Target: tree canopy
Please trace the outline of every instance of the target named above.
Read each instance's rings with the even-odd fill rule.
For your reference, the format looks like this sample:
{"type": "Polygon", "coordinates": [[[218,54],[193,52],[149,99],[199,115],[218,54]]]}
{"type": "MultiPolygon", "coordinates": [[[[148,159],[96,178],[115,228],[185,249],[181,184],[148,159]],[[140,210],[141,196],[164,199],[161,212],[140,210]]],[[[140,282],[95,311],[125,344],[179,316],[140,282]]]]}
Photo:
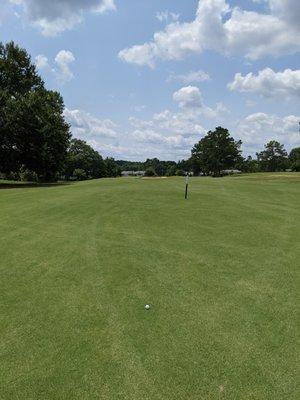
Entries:
{"type": "Polygon", "coordinates": [[[300,171],[300,147],[296,148],[295,148],[290,151],[289,157],[291,169],[294,171],[300,171]]]}
{"type": "Polygon", "coordinates": [[[261,152],[257,154],[257,158],[259,162],[262,171],[271,172],[284,170],[288,166],[288,162],[287,153],[283,145],[278,142],[279,141],[272,140],[265,145],[265,149],[261,152]]]}
{"type": "Polygon", "coordinates": [[[199,141],[192,149],[191,162],[194,173],[198,174],[199,172],[203,172],[205,174],[211,174],[214,176],[220,176],[222,170],[234,167],[240,156],[240,151],[241,141],[235,141],[230,135],[227,129],[218,126],[214,131],[209,131],[206,136],[199,141]]]}
{"type": "Polygon", "coordinates": [[[35,172],[40,180],[52,180],[61,169],[63,165],[70,138],[69,126],[65,121],[63,115],[64,105],[63,100],[59,93],[45,89],[43,81],[38,75],[27,52],[11,42],[5,45],[0,42],[0,172],[18,172],[22,167],[35,172]]]}
{"type": "Polygon", "coordinates": [[[106,176],[106,166],[104,161],[100,154],[96,151],[84,141],[75,138],[71,140],[70,145],[68,149],[65,164],[65,175],[68,180],[71,177],[80,177],[80,179],[84,179],[99,178],[106,176]],[[78,170],[81,170],[80,174],[78,170]]]}

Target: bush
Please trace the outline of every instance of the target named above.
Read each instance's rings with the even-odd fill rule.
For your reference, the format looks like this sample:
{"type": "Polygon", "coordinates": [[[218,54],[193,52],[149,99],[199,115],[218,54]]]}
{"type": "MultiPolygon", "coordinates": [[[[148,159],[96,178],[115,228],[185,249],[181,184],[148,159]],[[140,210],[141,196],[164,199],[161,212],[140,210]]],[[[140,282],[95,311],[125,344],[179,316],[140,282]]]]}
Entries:
{"type": "Polygon", "coordinates": [[[86,172],[83,169],[77,168],[73,171],[73,175],[77,180],[81,181],[79,180],[84,180],[88,179],[86,172]]]}
{"type": "Polygon", "coordinates": [[[168,169],[166,173],[166,176],[172,176],[176,175],[176,165],[174,165],[169,168],[168,169]]]}
{"type": "Polygon", "coordinates": [[[182,169],[178,169],[176,172],[176,176],[185,176],[186,175],[184,171],[182,169]]]}
{"type": "Polygon", "coordinates": [[[37,182],[38,180],[38,175],[33,171],[22,167],[20,170],[19,177],[21,181],[26,182],[37,182]]]}
{"type": "Polygon", "coordinates": [[[153,167],[150,167],[146,169],[145,174],[146,177],[151,177],[156,176],[156,175],[155,171],[153,167]]]}

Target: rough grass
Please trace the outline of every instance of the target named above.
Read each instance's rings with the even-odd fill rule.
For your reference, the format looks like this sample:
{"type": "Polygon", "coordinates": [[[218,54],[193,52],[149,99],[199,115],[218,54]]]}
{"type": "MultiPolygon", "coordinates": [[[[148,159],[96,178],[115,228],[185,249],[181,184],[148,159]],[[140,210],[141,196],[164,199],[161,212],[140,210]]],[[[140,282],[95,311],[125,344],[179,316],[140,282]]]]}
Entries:
{"type": "Polygon", "coordinates": [[[259,174],[218,179],[191,178],[189,199],[184,201],[184,178],[177,178],[145,180],[132,178],[98,180],[63,186],[6,188],[0,191],[0,398],[4,400],[88,399],[157,400],[235,399],[240,400],[297,400],[299,393],[297,386],[299,349],[297,317],[299,285],[300,174],[259,174]],[[151,311],[143,310],[146,303],[151,303],[151,311]]]}

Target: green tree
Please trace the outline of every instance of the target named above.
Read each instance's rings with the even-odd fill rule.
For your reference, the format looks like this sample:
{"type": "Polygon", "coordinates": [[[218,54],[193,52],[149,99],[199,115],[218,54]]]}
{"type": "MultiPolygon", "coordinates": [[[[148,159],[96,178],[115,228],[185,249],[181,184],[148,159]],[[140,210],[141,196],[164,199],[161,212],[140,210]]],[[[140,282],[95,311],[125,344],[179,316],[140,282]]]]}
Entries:
{"type": "Polygon", "coordinates": [[[39,180],[53,180],[63,166],[70,137],[69,126],[65,121],[63,115],[64,106],[62,98],[59,93],[46,90],[43,83],[25,50],[21,49],[12,42],[4,45],[0,42],[0,171],[7,173],[17,173],[21,168],[30,170],[36,173],[39,180]]]}
{"type": "Polygon", "coordinates": [[[257,154],[257,158],[260,165],[260,170],[268,172],[272,172],[284,170],[287,166],[288,162],[288,156],[284,146],[277,141],[272,140],[265,145],[265,150],[257,154]]]}
{"type": "Polygon", "coordinates": [[[86,173],[83,169],[77,168],[75,168],[73,172],[73,177],[75,177],[78,181],[79,179],[79,181],[88,179],[88,177],[86,173]]]}
{"type": "Polygon", "coordinates": [[[84,141],[75,138],[71,140],[68,150],[65,165],[65,175],[67,179],[73,176],[77,176],[74,171],[77,170],[84,171],[83,175],[80,171],[80,180],[84,179],[99,178],[106,176],[106,165],[101,155],[84,141]]]}
{"type": "Polygon", "coordinates": [[[167,170],[166,175],[169,176],[175,176],[176,174],[177,169],[177,165],[175,164],[176,165],[169,166],[169,168],[167,170]]]}
{"type": "Polygon", "coordinates": [[[207,135],[198,142],[192,149],[191,162],[194,173],[197,174],[201,171],[206,174],[211,174],[214,176],[220,176],[222,170],[234,167],[240,156],[240,151],[241,141],[235,141],[230,135],[227,129],[218,126],[215,131],[209,131],[207,135]]]}
{"type": "Polygon", "coordinates": [[[291,168],[294,171],[300,171],[300,147],[296,148],[295,148],[290,151],[289,157],[291,168]]]}
{"type": "Polygon", "coordinates": [[[151,177],[156,176],[156,174],[154,168],[150,166],[150,167],[147,168],[145,172],[145,176],[147,177],[151,177]]]}
{"type": "Polygon", "coordinates": [[[243,172],[248,173],[259,172],[259,165],[258,161],[249,156],[246,158],[242,158],[244,157],[240,156],[235,165],[235,168],[243,172]]]}
{"type": "Polygon", "coordinates": [[[119,165],[115,162],[114,158],[107,158],[105,159],[106,175],[108,177],[117,177],[121,175],[121,169],[119,165]]]}

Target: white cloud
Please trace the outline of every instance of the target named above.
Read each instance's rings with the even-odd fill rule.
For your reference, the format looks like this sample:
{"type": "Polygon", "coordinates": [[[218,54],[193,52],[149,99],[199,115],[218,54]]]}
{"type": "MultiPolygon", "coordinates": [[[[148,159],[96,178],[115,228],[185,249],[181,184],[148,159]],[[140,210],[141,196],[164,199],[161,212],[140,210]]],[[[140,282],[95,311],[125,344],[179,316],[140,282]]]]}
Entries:
{"type": "Polygon", "coordinates": [[[76,60],[72,52],[67,50],[60,50],[57,54],[54,60],[54,64],[49,62],[48,58],[44,55],[41,54],[35,57],[36,66],[39,70],[43,70],[51,72],[56,78],[60,83],[65,83],[73,79],[74,75],[70,67],[70,65],[76,60]]]}
{"type": "Polygon", "coordinates": [[[174,13],[175,12],[170,12],[167,10],[165,11],[157,12],[156,14],[156,18],[161,22],[178,21],[180,14],[174,13]]]}
{"type": "Polygon", "coordinates": [[[299,146],[299,126],[300,116],[290,115],[282,118],[276,115],[259,112],[249,115],[238,123],[236,129],[236,136],[242,139],[244,148],[254,153],[262,148],[265,143],[271,140],[277,140],[285,145],[289,149],[295,146],[299,146]]]}
{"type": "Polygon", "coordinates": [[[116,130],[117,125],[108,119],[101,120],[95,117],[88,113],[81,110],[71,110],[66,108],[64,112],[65,117],[67,122],[71,125],[73,135],[77,138],[88,140],[95,140],[101,138],[116,138],[117,135],[116,130]]]}
{"type": "Polygon", "coordinates": [[[184,87],[177,91],[173,94],[173,100],[179,104],[179,107],[184,108],[201,108],[203,105],[202,96],[200,91],[198,87],[192,86],[186,86],[188,87],[184,87]]]}
{"type": "Polygon", "coordinates": [[[180,89],[173,94],[173,100],[178,103],[179,107],[183,109],[186,114],[193,115],[199,115],[204,116],[208,118],[215,118],[221,114],[228,113],[227,108],[221,102],[217,104],[215,109],[213,109],[204,104],[201,93],[198,87],[192,86],[188,86],[180,89]]]}
{"type": "MultiPolygon", "coordinates": [[[[295,53],[300,51],[300,24],[289,22],[295,12],[298,16],[299,0],[289,0],[289,6],[284,5],[286,0],[270,0],[271,9],[269,14],[264,14],[253,11],[246,11],[236,7],[230,8],[226,0],[200,0],[195,19],[191,22],[181,23],[177,22],[168,24],[164,30],[155,33],[152,41],[126,48],[119,52],[119,56],[123,61],[140,65],[147,65],[153,68],[158,60],[179,60],[191,54],[199,54],[208,49],[227,55],[240,55],[253,60],[269,55],[276,56],[295,53]],[[275,5],[277,2],[281,7],[275,5]]],[[[297,16],[296,20],[300,22],[297,16]]]]}
{"type": "Polygon", "coordinates": [[[300,4],[299,0],[269,0],[269,5],[272,12],[280,18],[284,19],[287,23],[294,25],[298,30],[299,28],[300,14],[300,4]]]}
{"type": "Polygon", "coordinates": [[[41,30],[43,35],[48,36],[54,36],[66,30],[72,29],[77,24],[81,23],[84,17],[85,12],[99,13],[101,14],[107,11],[112,11],[116,9],[114,1],[115,0],[52,0],[48,1],[40,0],[10,0],[10,2],[22,6],[28,19],[41,30]]]}
{"type": "Polygon", "coordinates": [[[300,97],[300,70],[295,70],[287,69],[282,72],[274,72],[270,67],[258,72],[258,76],[251,73],[244,76],[240,73],[235,74],[234,81],[227,86],[232,90],[243,92],[257,93],[265,97],[275,97],[279,99],[286,98],[293,96],[300,97]]]}
{"type": "Polygon", "coordinates": [[[191,147],[208,131],[202,127],[203,118],[211,118],[222,117],[223,114],[229,112],[222,103],[217,104],[216,109],[211,109],[204,104],[200,90],[197,87],[189,86],[180,89],[173,94],[173,101],[178,104],[178,111],[174,112],[166,110],[153,114],[150,120],[145,120],[132,117],[128,120],[133,127],[133,131],[128,133],[127,138],[133,141],[135,148],[139,148],[140,154],[144,154],[145,157],[154,156],[160,157],[163,159],[178,159],[190,156],[191,147]]]}
{"type": "Polygon", "coordinates": [[[56,72],[58,79],[62,81],[62,82],[66,82],[72,80],[74,76],[74,75],[70,68],[70,64],[71,64],[75,61],[75,57],[71,51],[62,50],[56,55],[55,59],[55,63],[56,63],[58,68],[56,72]]]}
{"type": "Polygon", "coordinates": [[[35,63],[37,68],[41,70],[44,69],[50,68],[48,60],[48,58],[42,54],[35,57],[35,63]]]}
{"type": "Polygon", "coordinates": [[[190,71],[190,72],[186,74],[182,74],[174,75],[175,74],[170,75],[167,81],[169,82],[172,81],[179,81],[188,84],[199,82],[202,82],[210,80],[210,78],[209,74],[201,70],[197,70],[199,71],[190,71]]]}

